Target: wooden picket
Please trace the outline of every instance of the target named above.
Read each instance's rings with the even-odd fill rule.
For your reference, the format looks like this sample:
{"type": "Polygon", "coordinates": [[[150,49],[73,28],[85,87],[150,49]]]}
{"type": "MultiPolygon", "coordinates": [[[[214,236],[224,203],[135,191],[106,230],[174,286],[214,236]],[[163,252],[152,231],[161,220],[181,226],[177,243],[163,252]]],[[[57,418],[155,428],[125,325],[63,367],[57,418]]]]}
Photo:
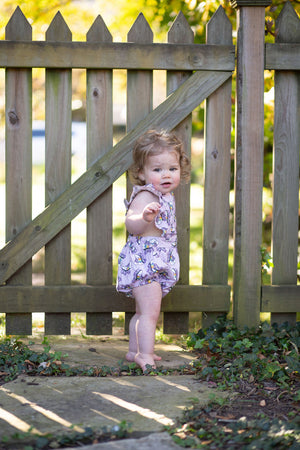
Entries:
{"type": "MultiPolygon", "coordinates": [[[[273,185],[273,209],[272,250],[274,267],[272,273],[272,287],[264,287],[262,298],[262,310],[267,310],[271,312],[271,322],[282,323],[287,321],[293,324],[296,322],[296,312],[299,311],[300,290],[297,286],[297,260],[298,254],[299,206],[299,153],[300,131],[299,109],[300,101],[300,84],[299,73],[295,69],[288,70],[291,66],[287,65],[275,71],[275,101],[274,146],[273,174],[274,178],[273,185]],[[278,303],[278,294],[281,301],[278,303]]],[[[277,19],[276,24],[277,33],[276,42],[294,45],[298,43],[298,62],[299,64],[300,20],[290,3],[287,2],[277,19]]]]}
{"type": "MultiPolygon", "coordinates": [[[[12,69],[6,69],[5,85],[6,107],[6,194],[6,237],[8,241],[14,238],[20,230],[31,221],[32,201],[31,197],[32,169],[31,160],[32,156],[31,139],[32,82],[32,70],[27,68],[21,69],[12,69]]],[[[32,33],[30,25],[17,10],[8,23],[6,29],[6,39],[16,41],[31,41],[32,33]]],[[[32,321],[30,312],[24,311],[17,314],[6,314],[6,333],[31,334],[32,321]]],[[[32,282],[32,266],[31,259],[27,258],[17,271],[15,271],[7,282],[7,285],[17,285],[24,284],[29,286],[32,282]]]]}
{"type": "MultiPolygon", "coordinates": [[[[189,248],[190,236],[189,232],[190,228],[190,185],[180,185],[175,193],[177,209],[180,213],[177,216],[178,250],[181,263],[179,284],[189,285],[189,248]]],[[[183,14],[179,14],[168,33],[168,42],[172,44],[176,44],[180,42],[191,44],[194,42],[194,34],[188,24],[183,14]]],[[[164,329],[165,333],[184,333],[188,328],[189,314],[186,312],[173,311],[164,314],[164,329]]],[[[191,157],[191,148],[192,116],[191,113],[180,122],[174,130],[183,142],[187,154],[191,157]]],[[[190,77],[191,72],[185,71],[167,71],[167,96],[173,92],[190,77]]]]}
{"type": "MultiPolygon", "coordinates": [[[[230,160],[231,136],[231,78],[206,100],[205,157],[204,207],[203,230],[203,273],[202,282],[206,285],[212,285],[216,284],[227,285],[228,281],[228,255],[229,223],[227,219],[229,212],[230,174],[231,173],[230,160]],[[216,133],[216,124],[218,124],[218,133],[216,133]]],[[[207,25],[207,43],[217,45],[223,43],[232,45],[232,26],[223,9],[219,8],[207,25]]],[[[220,313],[204,311],[202,319],[202,327],[208,327],[220,313]]]]}
{"type": "MultiPolygon", "coordinates": [[[[87,89],[86,93],[87,115],[87,167],[91,166],[93,162],[106,153],[113,145],[113,123],[112,78],[112,70],[108,69],[97,70],[90,68],[87,72],[87,89]]],[[[106,191],[87,207],[87,240],[86,263],[86,281],[88,285],[107,284],[112,284],[112,200],[112,187],[108,187],[106,191]]],[[[112,313],[90,311],[86,315],[86,334],[112,334],[112,313]]],[[[112,37],[102,19],[99,16],[87,34],[87,42],[94,42],[108,43],[112,41],[112,37]]]]}
{"type": "MultiPolygon", "coordinates": [[[[45,197],[46,207],[54,201],[71,183],[71,132],[72,120],[71,113],[72,91],[71,81],[72,77],[71,69],[52,69],[46,69],[45,91],[46,99],[45,126],[46,140],[45,163],[45,197]]],[[[71,285],[71,225],[67,224],[45,247],[45,285],[71,285]]],[[[45,334],[70,334],[71,328],[71,311],[66,313],[45,313],[45,334]]],[[[72,34],[60,13],[58,13],[53,20],[46,33],[46,41],[72,41],[72,34]]]]}

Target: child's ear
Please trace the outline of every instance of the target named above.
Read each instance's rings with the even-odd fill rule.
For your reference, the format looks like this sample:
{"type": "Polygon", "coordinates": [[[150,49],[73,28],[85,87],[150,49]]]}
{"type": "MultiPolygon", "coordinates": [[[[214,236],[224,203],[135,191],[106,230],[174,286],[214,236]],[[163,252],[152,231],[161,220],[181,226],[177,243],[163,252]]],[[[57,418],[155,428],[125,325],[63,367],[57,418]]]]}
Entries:
{"type": "Polygon", "coordinates": [[[141,181],[145,181],[145,177],[143,172],[141,169],[138,174],[138,177],[141,181]]]}

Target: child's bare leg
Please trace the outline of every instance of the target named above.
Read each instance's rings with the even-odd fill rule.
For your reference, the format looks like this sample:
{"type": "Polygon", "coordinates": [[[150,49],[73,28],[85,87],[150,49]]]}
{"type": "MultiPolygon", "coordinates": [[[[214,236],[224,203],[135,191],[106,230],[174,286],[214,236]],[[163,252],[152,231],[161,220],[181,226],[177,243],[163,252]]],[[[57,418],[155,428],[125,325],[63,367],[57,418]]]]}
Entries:
{"type": "MultiPolygon", "coordinates": [[[[127,361],[131,362],[135,362],[135,357],[138,351],[137,345],[136,324],[137,320],[138,320],[140,315],[136,313],[131,319],[129,325],[129,348],[127,353],[125,357],[127,361]]],[[[154,361],[160,361],[161,359],[162,358],[154,353],[153,357],[154,361]]]]}
{"type": "Polygon", "coordinates": [[[136,327],[136,323],[140,315],[136,313],[131,319],[129,325],[129,347],[128,351],[126,355],[126,360],[132,362],[134,361],[135,356],[137,353],[137,344],[136,327]]]}
{"type": "Polygon", "coordinates": [[[161,305],[162,293],[160,284],[156,282],[152,282],[152,283],[134,288],[133,292],[136,303],[137,319],[135,323],[137,340],[137,347],[138,351],[134,359],[137,364],[145,371],[149,365],[155,368],[154,355],[155,333],[157,321],[159,317],[161,305]]]}

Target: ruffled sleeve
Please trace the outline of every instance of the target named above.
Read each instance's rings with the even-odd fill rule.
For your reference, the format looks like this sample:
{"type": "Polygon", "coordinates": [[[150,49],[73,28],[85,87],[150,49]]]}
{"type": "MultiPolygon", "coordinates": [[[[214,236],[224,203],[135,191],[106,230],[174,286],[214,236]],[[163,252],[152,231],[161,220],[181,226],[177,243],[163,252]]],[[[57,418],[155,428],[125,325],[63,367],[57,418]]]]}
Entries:
{"type": "Polygon", "coordinates": [[[125,200],[126,211],[126,215],[129,207],[136,195],[142,191],[147,191],[152,193],[157,197],[161,207],[159,212],[155,218],[155,224],[158,229],[162,231],[161,237],[162,236],[169,240],[176,241],[176,222],[175,199],[173,193],[163,194],[160,191],[156,190],[152,184],[147,184],[149,185],[137,186],[135,185],[131,196],[129,202],[125,200]]]}
{"type": "Polygon", "coordinates": [[[161,204],[162,204],[161,198],[162,196],[161,192],[157,191],[152,184],[147,184],[149,185],[141,185],[143,186],[135,185],[133,186],[133,190],[129,201],[128,202],[125,198],[124,201],[125,206],[127,214],[127,212],[132,202],[138,193],[142,192],[143,191],[148,191],[152,193],[158,197],[160,205],[161,204]]]}

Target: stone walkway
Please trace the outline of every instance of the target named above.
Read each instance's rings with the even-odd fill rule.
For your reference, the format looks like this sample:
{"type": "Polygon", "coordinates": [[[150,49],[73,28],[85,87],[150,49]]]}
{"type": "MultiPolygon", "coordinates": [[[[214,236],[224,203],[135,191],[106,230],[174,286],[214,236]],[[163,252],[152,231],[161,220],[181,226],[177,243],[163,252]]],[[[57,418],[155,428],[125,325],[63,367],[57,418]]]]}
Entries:
{"type": "MultiPolygon", "coordinates": [[[[153,448],[166,449],[179,448],[164,430],[164,426],[173,424],[191,402],[197,400],[205,405],[215,395],[220,397],[226,395],[216,390],[188,375],[180,376],[132,376],[96,378],[88,377],[35,377],[22,375],[15,380],[0,387],[0,441],[5,436],[11,436],[18,431],[24,432],[30,429],[40,433],[65,434],[69,429],[81,431],[88,426],[100,428],[105,425],[112,426],[124,421],[132,424],[132,432],[141,439],[131,439],[90,446],[93,450],[100,449],[148,449],[153,448]]],[[[127,339],[118,337],[84,338],[76,337],[56,338],[48,338],[52,352],[62,352],[62,358],[68,365],[78,367],[117,367],[122,363],[128,344],[127,339]]],[[[158,344],[155,352],[162,357],[161,365],[165,368],[177,368],[192,361],[193,355],[174,344],[158,344]]],[[[37,341],[31,348],[43,351],[43,345],[37,341]]]]}

